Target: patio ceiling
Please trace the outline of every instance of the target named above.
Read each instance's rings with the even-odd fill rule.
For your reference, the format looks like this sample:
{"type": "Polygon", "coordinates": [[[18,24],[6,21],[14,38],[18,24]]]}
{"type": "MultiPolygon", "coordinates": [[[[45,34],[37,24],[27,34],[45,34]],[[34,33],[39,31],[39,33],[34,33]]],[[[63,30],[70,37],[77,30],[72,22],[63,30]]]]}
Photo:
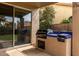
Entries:
{"type": "Polygon", "coordinates": [[[34,9],[42,7],[53,4],[57,3],[58,2],[6,2],[6,3],[18,6],[30,9],[34,9]]]}
{"type": "Polygon", "coordinates": [[[57,3],[54,5],[66,6],[72,7],[72,3],[59,3],[61,2],[57,3]]]}
{"type": "Polygon", "coordinates": [[[0,14],[5,14],[5,15],[12,15],[12,13],[13,11],[11,10],[9,11],[9,7],[10,7],[10,10],[12,7],[15,7],[16,15],[18,17],[29,13],[29,12],[31,12],[32,9],[37,9],[37,8],[40,8],[45,6],[48,6],[48,5],[53,5],[53,4],[63,5],[63,6],[73,6],[71,4],[66,4],[66,3],[57,3],[57,2],[3,2],[3,5],[8,6],[8,8],[7,7],[4,7],[4,9],[1,10],[1,8],[3,8],[3,7],[1,7],[1,4],[0,4],[0,14]],[[18,7],[26,8],[24,10],[20,8],[20,9],[18,7]],[[29,11],[28,9],[30,9],[29,11]],[[6,11],[4,11],[5,9],[6,11]],[[17,7],[16,7],[17,6],[17,7]],[[7,10],[6,9],[7,9],[7,10]],[[26,10],[25,10],[26,9],[26,10]],[[8,11],[9,11],[9,12],[8,11]]]}
{"type": "Polygon", "coordinates": [[[46,6],[57,3],[55,2],[2,2],[4,3],[0,3],[0,15],[2,15],[13,16],[13,7],[15,7],[15,14],[16,12],[15,16],[18,17],[25,15],[31,12],[32,9],[35,9],[46,6]],[[19,8],[21,9],[17,8],[19,7],[26,8],[24,9],[19,8]],[[17,6],[17,7],[16,8],[16,6],[17,6]],[[25,11],[25,9],[26,9],[26,10],[25,11]],[[29,10],[28,11],[28,9],[29,9],[29,10]]]}
{"type": "MultiPolygon", "coordinates": [[[[6,5],[2,4],[0,4],[0,15],[9,16],[13,16],[13,7],[11,6],[6,5]]],[[[24,10],[16,8],[15,9],[15,15],[16,17],[20,17],[25,15],[31,12],[29,11],[24,10]]]]}

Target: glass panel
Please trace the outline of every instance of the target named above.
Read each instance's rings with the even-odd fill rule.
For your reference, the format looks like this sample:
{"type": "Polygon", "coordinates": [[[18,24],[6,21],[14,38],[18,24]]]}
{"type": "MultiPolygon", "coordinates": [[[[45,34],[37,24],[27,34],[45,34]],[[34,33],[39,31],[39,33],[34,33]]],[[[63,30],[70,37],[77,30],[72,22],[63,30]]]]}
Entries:
{"type": "Polygon", "coordinates": [[[15,45],[18,45],[27,44],[31,42],[30,39],[31,41],[31,13],[28,11],[23,10],[19,9],[16,8],[15,11],[15,18],[14,22],[15,26],[15,45]]]}
{"type": "Polygon", "coordinates": [[[11,47],[12,46],[13,36],[12,37],[13,33],[13,22],[12,18],[13,16],[12,11],[13,13],[13,8],[12,7],[1,4],[0,5],[0,49],[3,48],[11,47]]]}

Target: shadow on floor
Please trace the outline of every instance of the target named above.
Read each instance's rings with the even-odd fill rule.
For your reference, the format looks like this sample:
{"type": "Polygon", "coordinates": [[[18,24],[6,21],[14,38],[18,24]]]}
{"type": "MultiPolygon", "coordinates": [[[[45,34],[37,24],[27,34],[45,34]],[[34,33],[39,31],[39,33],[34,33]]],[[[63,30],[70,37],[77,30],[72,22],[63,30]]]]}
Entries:
{"type": "Polygon", "coordinates": [[[6,50],[4,49],[0,49],[0,56],[9,56],[6,52],[6,50]]]}
{"type": "Polygon", "coordinates": [[[28,49],[21,52],[28,56],[50,56],[50,55],[44,52],[37,50],[39,49],[31,48],[32,49],[28,49]]]}

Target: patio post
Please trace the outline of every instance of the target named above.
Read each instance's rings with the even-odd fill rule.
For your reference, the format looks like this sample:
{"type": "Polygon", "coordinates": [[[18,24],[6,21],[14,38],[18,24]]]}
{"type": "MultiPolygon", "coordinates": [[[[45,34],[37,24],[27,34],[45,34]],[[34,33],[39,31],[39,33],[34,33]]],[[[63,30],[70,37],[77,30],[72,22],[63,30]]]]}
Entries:
{"type": "Polygon", "coordinates": [[[73,5],[73,22],[72,26],[73,30],[72,33],[73,31],[73,35],[72,38],[73,36],[72,41],[72,55],[75,56],[79,56],[79,8],[77,4],[77,3],[74,2],[73,5]]]}
{"type": "Polygon", "coordinates": [[[32,28],[31,39],[31,43],[36,46],[36,33],[39,28],[39,9],[34,9],[32,12],[32,28]]]}

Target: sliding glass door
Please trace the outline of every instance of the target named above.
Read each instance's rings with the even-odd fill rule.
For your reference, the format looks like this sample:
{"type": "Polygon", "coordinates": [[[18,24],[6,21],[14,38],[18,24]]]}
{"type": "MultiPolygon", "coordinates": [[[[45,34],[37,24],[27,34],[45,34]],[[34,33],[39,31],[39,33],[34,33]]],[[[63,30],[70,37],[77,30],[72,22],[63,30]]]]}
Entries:
{"type": "Polygon", "coordinates": [[[20,9],[15,8],[15,16],[14,21],[15,27],[14,25],[15,29],[15,45],[18,45],[27,44],[31,42],[31,12],[20,9]]]}
{"type": "Polygon", "coordinates": [[[13,36],[13,19],[12,21],[13,15],[13,8],[12,7],[1,4],[0,5],[0,49],[3,48],[12,47],[13,45],[12,46],[13,36]]]}
{"type": "Polygon", "coordinates": [[[0,50],[2,48],[6,48],[18,45],[27,44],[31,42],[31,12],[29,11],[24,10],[16,8],[2,4],[0,4],[0,50]]]}

